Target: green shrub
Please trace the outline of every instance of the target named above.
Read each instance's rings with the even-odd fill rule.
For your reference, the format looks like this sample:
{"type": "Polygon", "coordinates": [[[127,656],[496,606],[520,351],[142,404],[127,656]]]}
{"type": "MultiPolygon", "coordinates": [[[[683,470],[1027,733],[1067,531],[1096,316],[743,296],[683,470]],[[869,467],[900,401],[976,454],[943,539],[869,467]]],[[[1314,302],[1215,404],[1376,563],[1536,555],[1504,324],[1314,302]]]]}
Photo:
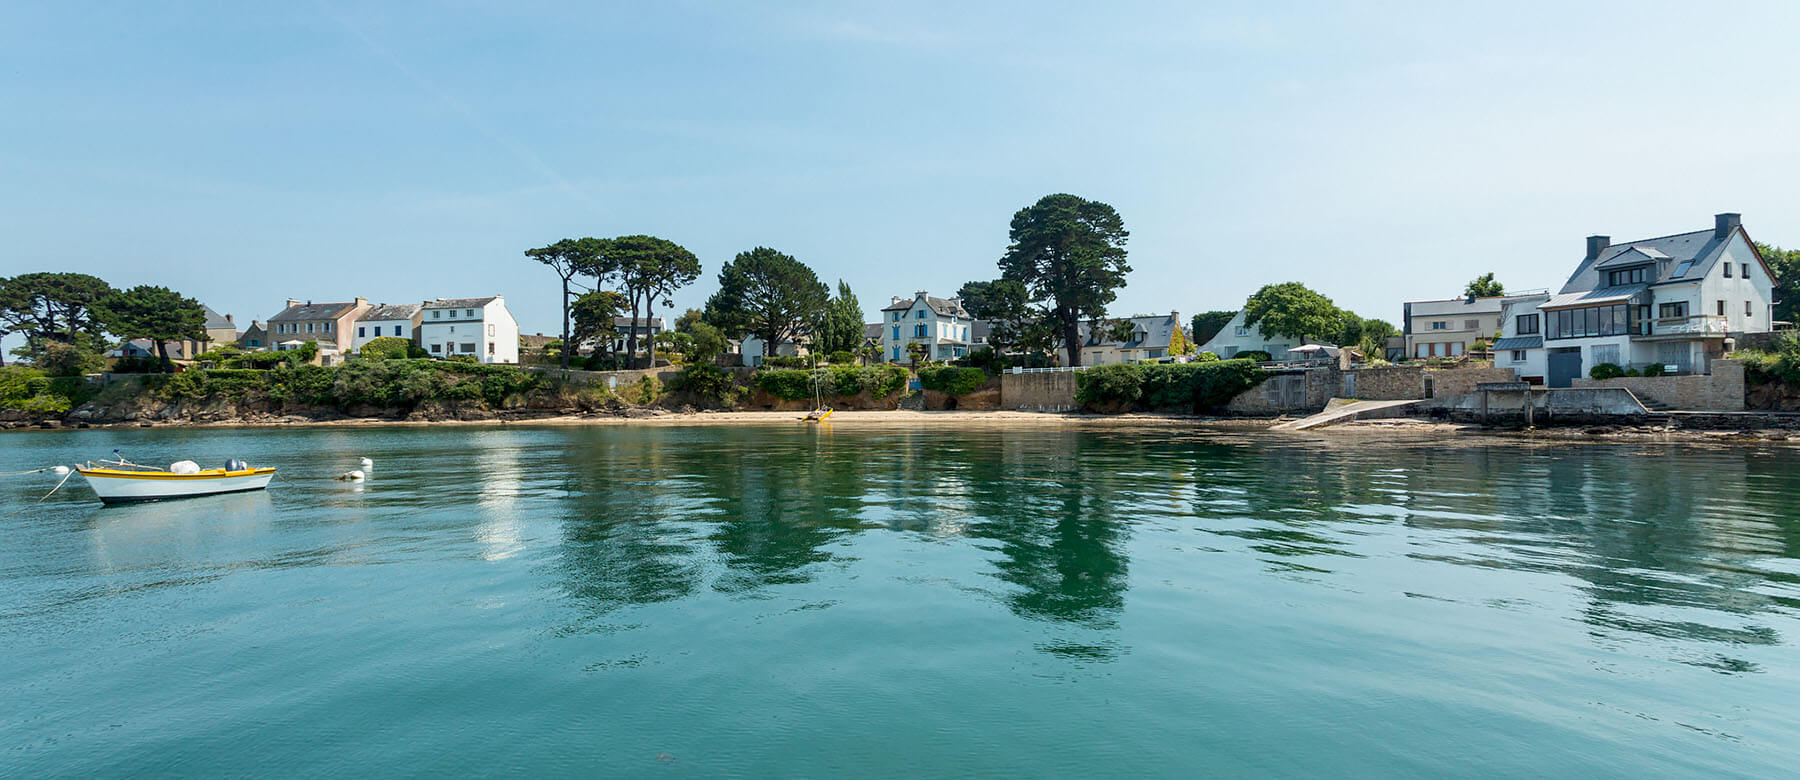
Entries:
{"type": "Polygon", "coordinates": [[[623,361],[618,355],[610,354],[594,354],[584,360],[581,365],[585,370],[594,371],[609,371],[620,370],[623,366],[623,361]]]}
{"type": "Polygon", "coordinates": [[[918,373],[921,385],[925,389],[937,391],[953,397],[962,396],[974,391],[987,381],[988,373],[979,368],[947,366],[932,366],[921,368],[918,373]]]}
{"type": "Polygon", "coordinates": [[[49,380],[40,370],[18,366],[0,367],[0,407],[9,408],[17,408],[28,399],[45,393],[49,387],[49,380]]]}
{"type": "Polygon", "coordinates": [[[372,339],[364,344],[358,352],[363,359],[374,360],[405,359],[410,354],[410,350],[413,346],[410,340],[393,336],[383,336],[372,339]]]}
{"type": "Polygon", "coordinates": [[[1220,357],[1216,354],[1212,352],[1199,352],[1190,362],[1210,362],[1219,361],[1220,357]]]}
{"type": "Polygon", "coordinates": [[[814,381],[810,371],[791,369],[764,369],[757,371],[752,380],[756,387],[779,399],[793,401],[814,398],[814,381]]]}
{"type": "Polygon", "coordinates": [[[48,342],[35,360],[34,366],[49,375],[58,377],[79,376],[100,371],[104,363],[102,355],[76,345],[57,342],[48,342]]]}
{"type": "Polygon", "coordinates": [[[1642,372],[1643,377],[1659,377],[1665,375],[1665,369],[1663,365],[1659,363],[1645,366],[1642,372]]]}
{"type": "Polygon", "coordinates": [[[1628,368],[1623,375],[1626,377],[1637,377],[1641,376],[1639,369],[1635,368],[1628,368]]]}
{"type": "Polygon", "coordinates": [[[447,362],[467,364],[479,364],[479,360],[475,355],[467,354],[454,354],[446,357],[447,362]]]}
{"type": "Polygon", "coordinates": [[[854,365],[856,360],[853,354],[847,350],[839,350],[830,353],[827,358],[828,362],[837,365],[854,365]]]}
{"type": "Polygon", "coordinates": [[[1250,350],[1237,353],[1235,359],[1251,360],[1257,362],[1268,362],[1272,361],[1272,356],[1269,352],[1261,350],[1250,350]]]}
{"type": "Polygon", "coordinates": [[[1196,412],[1223,406],[1239,394],[1261,382],[1265,374],[1252,359],[1235,359],[1183,364],[1120,364],[1095,367],[1078,374],[1076,400],[1085,406],[1128,409],[1196,412]]]}
{"type": "Polygon", "coordinates": [[[768,367],[786,369],[801,369],[810,368],[813,364],[810,357],[787,356],[769,356],[764,359],[763,365],[768,367]]]}
{"type": "Polygon", "coordinates": [[[1623,368],[1616,364],[1608,362],[1595,365],[1590,370],[1590,378],[1597,380],[1605,380],[1624,376],[1624,372],[1623,368]]]}
{"type": "Polygon", "coordinates": [[[714,400],[723,405],[735,404],[741,389],[732,374],[717,366],[709,363],[694,363],[688,365],[671,379],[667,387],[672,391],[681,392],[702,399],[714,400]]]}
{"type": "Polygon", "coordinates": [[[86,402],[97,392],[83,377],[50,377],[35,368],[8,366],[0,369],[0,408],[39,413],[61,414],[86,402]]]}

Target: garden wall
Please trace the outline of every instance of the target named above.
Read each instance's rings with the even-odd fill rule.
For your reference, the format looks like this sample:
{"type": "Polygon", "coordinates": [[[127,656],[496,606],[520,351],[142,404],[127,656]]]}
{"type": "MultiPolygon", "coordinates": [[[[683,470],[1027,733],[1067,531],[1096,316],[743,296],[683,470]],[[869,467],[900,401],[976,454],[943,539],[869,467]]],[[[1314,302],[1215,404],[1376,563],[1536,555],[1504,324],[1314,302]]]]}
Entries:
{"type": "Polygon", "coordinates": [[[1604,380],[1574,379],[1574,388],[1626,388],[1646,403],[1665,405],[1676,410],[1699,411],[1745,411],[1745,368],[1741,361],[1719,359],[1711,362],[1711,375],[1643,377],[1623,377],[1604,380]]]}
{"type": "Polygon", "coordinates": [[[1006,373],[1001,375],[999,406],[1004,409],[1056,412],[1071,411],[1077,408],[1075,397],[1077,386],[1076,371],[1055,371],[1054,372],[1006,373]]]}

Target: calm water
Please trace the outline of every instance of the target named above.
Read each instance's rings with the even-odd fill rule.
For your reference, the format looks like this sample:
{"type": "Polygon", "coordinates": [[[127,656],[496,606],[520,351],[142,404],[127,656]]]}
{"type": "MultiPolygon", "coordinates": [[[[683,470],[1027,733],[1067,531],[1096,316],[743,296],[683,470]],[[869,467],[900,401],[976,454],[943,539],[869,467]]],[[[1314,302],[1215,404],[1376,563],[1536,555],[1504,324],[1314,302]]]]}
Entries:
{"type": "Polygon", "coordinates": [[[1800,449],[1480,443],[1117,431],[794,428],[435,429],[56,432],[0,435],[0,472],[97,457],[116,447],[142,461],[245,459],[282,468],[269,492],[103,510],[78,478],[42,506],[28,504],[55,483],[45,475],[0,479],[0,574],[0,776],[344,775],[1210,775],[1781,776],[1800,762],[1800,449]],[[365,485],[331,481],[363,455],[377,462],[365,485]]]}

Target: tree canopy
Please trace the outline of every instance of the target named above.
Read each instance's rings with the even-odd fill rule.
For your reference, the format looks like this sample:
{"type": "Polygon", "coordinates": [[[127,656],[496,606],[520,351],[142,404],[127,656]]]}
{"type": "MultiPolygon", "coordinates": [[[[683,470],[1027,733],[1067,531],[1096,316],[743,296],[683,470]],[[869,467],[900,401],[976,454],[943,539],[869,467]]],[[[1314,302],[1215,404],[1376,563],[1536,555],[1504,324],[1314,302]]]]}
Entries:
{"type": "Polygon", "coordinates": [[[837,287],[838,293],[826,306],[815,329],[815,351],[827,354],[842,351],[852,351],[860,348],[864,335],[863,313],[860,304],[847,283],[840,279],[837,287]]]}
{"type": "Polygon", "coordinates": [[[1494,297],[1506,295],[1504,285],[1496,280],[1494,272],[1488,272],[1470,281],[1466,286],[1464,292],[1464,296],[1481,297],[1494,297]]]}
{"type": "MultiPolygon", "coordinates": [[[[548,246],[525,250],[526,256],[547,266],[556,272],[561,282],[562,320],[562,341],[566,344],[571,340],[570,325],[571,281],[576,275],[591,274],[601,278],[608,272],[604,265],[604,249],[607,243],[600,239],[587,237],[578,239],[563,239],[548,246]]],[[[561,350],[561,368],[568,369],[570,350],[561,350]]]]}
{"type": "Polygon", "coordinates": [[[1800,294],[1795,293],[1795,285],[1800,284],[1800,250],[1785,250],[1772,245],[1757,243],[1756,248],[1769,268],[1779,292],[1774,307],[1774,320],[1792,323],[1800,320],[1800,294]]]}
{"type": "Polygon", "coordinates": [[[1301,339],[1336,339],[1342,334],[1346,313],[1333,304],[1330,299],[1298,282],[1265,285],[1248,299],[1244,309],[1246,326],[1258,326],[1264,334],[1301,339]]]}
{"type": "Polygon", "coordinates": [[[208,338],[205,328],[206,318],[204,310],[198,302],[165,287],[141,285],[107,296],[94,304],[94,314],[106,330],[124,339],[149,339],[155,344],[157,354],[166,367],[170,363],[165,344],[169,341],[188,339],[202,341],[208,338]]]}
{"type": "Polygon", "coordinates": [[[1080,365],[1081,343],[1078,327],[1083,320],[1104,318],[1131,268],[1127,263],[1125,245],[1128,234],[1118,213],[1109,205],[1068,194],[1052,194],[1017,212],[1011,221],[1010,244],[999,263],[1003,278],[1024,284],[1027,296],[1065,347],[1071,365],[1080,365]]]}
{"type": "Polygon", "coordinates": [[[773,355],[780,344],[791,343],[815,322],[830,301],[830,293],[812,269],[791,256],[767,247],[757,247],[741,253],[722,267],[718,277],[720,288],[706,303],[705,320],[728,334],[750,333],[762,340],[765,355],[773,355]]]}
{"type": "Polygon", "coordinates": [[[1054,330],[1040,309],[1030,303],[1026,286],[1021,282],[1010,278],[985,282],[969,282],[963,285],[958,294],[963,306],[973,317],[985,321],[989,327],[989,344],[998,352],[1048,353],[1054,342],[1054,330]]]}
{"type": "Polygon", "coordinates": [[[622,314],[625,303],[624,296],[616,291],[602,290],[579,294],[570,305],[570,314],[572,321],[571,343],[576,345],[574,352],[579,352],[581,347],[591,342],[599,349],[610,351],[616,336],[614,319],[622,314]]]}
{"type": "Polygon", "coordinates": [[[93,311],[96,303],[115,292],[107,282],[91,275],[66,272],[36,272],[0,279],[0,329],[6,332],[23,334],[26,343],[18,354],[35,357],[47,342],[67,343],[96,352],[104,345],[104,329],[93,311]]]}
{"type": "MultiPolygon", "coordinates": [[[[645,320],[653,318],[656,301],[662,300],[668,305],[673,305],[669,298],[674,291],[694,282],[702,272],[700,262],[689,250],[667,239],[645,235],[627,235],[608,240],[603,251],[605,268],[616,274],[634,323],[639,320],[639,311],[643,311],[645,320]]],[[[627,333],[627,356],[635,360],[638,328],[634,327],[627,333]]]]}

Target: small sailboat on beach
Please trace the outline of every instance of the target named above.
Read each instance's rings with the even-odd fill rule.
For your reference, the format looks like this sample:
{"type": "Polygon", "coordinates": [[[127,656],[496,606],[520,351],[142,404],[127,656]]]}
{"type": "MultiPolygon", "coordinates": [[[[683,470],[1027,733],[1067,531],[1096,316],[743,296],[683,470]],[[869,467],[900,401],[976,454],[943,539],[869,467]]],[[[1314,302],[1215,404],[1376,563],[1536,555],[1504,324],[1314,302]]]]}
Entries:
{"type": "Polygon", "coordinates": [[[260,490],[267,487],[277,470],[273,467],[253,467],[235,458],[220,468],[202,469],[192,461],[178,461],[165,469],[137,464],[124,459],[115,449],[113,460],[91,461],[76,468],[101,500],[106,503],[171,499],[260,490]]]}

